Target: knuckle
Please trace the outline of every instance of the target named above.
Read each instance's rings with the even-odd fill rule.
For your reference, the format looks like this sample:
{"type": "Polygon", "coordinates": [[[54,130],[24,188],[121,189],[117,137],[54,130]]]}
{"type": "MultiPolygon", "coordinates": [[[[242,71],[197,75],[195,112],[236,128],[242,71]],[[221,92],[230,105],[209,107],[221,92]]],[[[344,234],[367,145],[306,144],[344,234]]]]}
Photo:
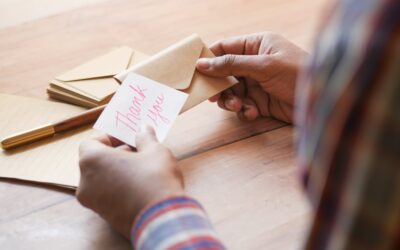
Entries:
{"type": "Polygon", "coordinates": [[[264,36],[267,38],[271,38],[269,39],[275,38],[281,36],[278,34],[270,31],[266,31],[265,33],[264,31],[264,36]]]}
{"type": "Polygon", "coordinates": [[[160,165],[167,166],[171,166],[175,165],[176,159],[171,150],[160,144],[159,145],[155,147],[155,149],[159,158],[160,162],[162,162],[162,164],[160,165]]]}
{"type": "Polygon", "coordinates": [[[260,55],[259,58],[260,59],[258,63],[259,66],[261,70],[265,71],[266,70],[272,66],[274,60],[269,56],[265,55],[260,55]]]}
{"type": "Polygon", "coordinates": [[[84,153],[85,151],[86,153],[88,141],[86,140],[84,141],[82,141],[79,145],[79,153],[80,155],[84,153]]]}
{"type": "Polygon", "coordinates": [[[164,160],[164,159],[169,158],[172,154],[168,148],[167,148],[163,145],[159,143],[154,142],[151,146],[148,147],[148,149],[147,153],[150,155],[157,155],[157,157],[164,160]]]}
{"type": "Polygon", "coordinates": [[[263,35],[263,43],[268,46],[271,47],[280,43],[285,40],[287,40],[280,34],[269,32],[265,32],[263,35]]]}
{"type": "Polygon", "coordinates": [[[92,148],[93,146],[93,142],[96,140],[92,139],[86,139],[82,141],[79,145],[79,151],[85,152],[86,151],[92,148]]]}
{"type": "Polygon", "coordinates": [[[151,151],[155,152],[159,153],[158,152],[163,150],[164,146],[156,141],[149,141],[149,144],[148,142],[149,147],[148,147],[151,151]]]}
{"type": "Polygon", "coordinates": [[[87,206],[87,200],[85,195],[84,194],[84,190],[83,192],[81,188],[78,188],[76,192],[76,195],[78,202],[84,206],[87,206]]]}
{"type": "Polygon", "coordinates": [[[235,62],[235,57],[236,59],[235,55],[229,54],[227,54],[223,56],[222,59],[223,64],[229,67],[233,66],[235,62]]]}
{"type": "Polygon", "coordinates": [[[266,31],[264,33],[263,31],[263,35],[266,37],[268,37],[274,34],[270,31],[266,31]]]}
{"type": "Polygon", "coordinates": [[[169,149],[165,147],[160,144],[158,146],[158,151],[163,159],[167,160],[171,160],[175,158],[174,157],[172,153],[169,149]]]}
{"type": "Polygon", "coordinates": [[[220,98],[217,102],[217,103],[219,107],[219,108],[223,109],[227,109],[225,107],[224,101],[224,98],[220,98]]]}
{"type": "Polygon", "coordinates": [[[80,168],[82,171],[86,171],[90,166],[94,165],[96,161],[99,157],[99,155],[95,152],[86,152],[81,155],[79,159],[79,164],[80,168]]]}

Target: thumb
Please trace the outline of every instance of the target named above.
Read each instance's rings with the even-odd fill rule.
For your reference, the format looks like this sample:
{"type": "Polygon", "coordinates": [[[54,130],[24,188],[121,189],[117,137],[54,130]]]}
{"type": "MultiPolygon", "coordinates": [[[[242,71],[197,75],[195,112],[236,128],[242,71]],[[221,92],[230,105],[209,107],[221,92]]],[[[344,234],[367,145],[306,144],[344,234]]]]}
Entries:
{"type": "Polygon", "coordinates": [[[139,152],[152,145],[156,143],[158,143],[156,135],[154,130],[151,126],[147,125],[143,125],[139,133],[137,133],[136,138],[136,148],[138,152],[139,152]]]}
{"type": "Polygon", "coordinates": [[[222,56],[213,58],[200,58],[197,62],[197,70],[204,74],[211,76],[218,77],[236,76],[239,77],[248,77],[253,79],[257,81],[261,81],[265,78],[266,72],[266,66],[269,61],[268,55],[239,55],[227,54],[222,56]]]}

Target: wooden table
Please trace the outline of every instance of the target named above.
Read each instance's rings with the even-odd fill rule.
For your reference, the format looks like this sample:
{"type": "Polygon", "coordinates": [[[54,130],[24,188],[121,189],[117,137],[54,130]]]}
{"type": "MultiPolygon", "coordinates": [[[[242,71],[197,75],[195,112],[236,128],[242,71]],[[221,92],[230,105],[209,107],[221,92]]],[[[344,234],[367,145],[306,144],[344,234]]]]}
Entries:
{"type": "MultiPolygon", "coordinates": [[[[80,62],[102,53],[112,47],[128,45],[147,53],[151,54],[196,31],[207,43],[229,36],[268,30],[282,34],[309,51],[312,43],[312,32],[315,28],[323,0],[280,1],[276,0],[167,0],[163,1],[149,0],[116,0],[96,4],[0,30],[0,92],[47,99],[45,89],[50,78],[80,62]]],[[[231,249],[291,249],[300,247],[307,228],[309,208],[297,181],[292,140],[292,127],[269,118],[249,123],[238,122],[234,115],[220,110],[210,103],[204,103],[185,114],[194,122],[218,116],[218,124],[211,119],[208,125],[195,131],[185,131],[183,126],[176,128],[170,137],[178,139],[173,148],[180,160],[188,193],[202,202],[224,243],[231,249]],[[183,133],[196,135],[186,142],[183,133]]],[[[0,249],[129,249],[129,243],[110,228],[107,223],[92,212],[79,205],[71,191],[21,182],[1,180],[0,185],[0,249]]]]}

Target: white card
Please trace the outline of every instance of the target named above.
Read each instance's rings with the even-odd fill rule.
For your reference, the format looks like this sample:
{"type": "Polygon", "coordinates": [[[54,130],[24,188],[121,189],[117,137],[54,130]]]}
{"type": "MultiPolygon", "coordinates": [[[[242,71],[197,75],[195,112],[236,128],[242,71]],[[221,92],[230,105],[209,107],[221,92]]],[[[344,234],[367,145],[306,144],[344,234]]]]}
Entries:
{"type": "Polygon", "coordinates": [[[118,139],[131,146],[136,146],[135,138],[141,127],[145,124],[152,126],[155,129],[158,141],[163,142],[184,104],[188,96],[187,94],[142,76],[135,73],[130,73],[124,81],[102,113],[95,124],[94,128],[102,131],[118,139]]]}

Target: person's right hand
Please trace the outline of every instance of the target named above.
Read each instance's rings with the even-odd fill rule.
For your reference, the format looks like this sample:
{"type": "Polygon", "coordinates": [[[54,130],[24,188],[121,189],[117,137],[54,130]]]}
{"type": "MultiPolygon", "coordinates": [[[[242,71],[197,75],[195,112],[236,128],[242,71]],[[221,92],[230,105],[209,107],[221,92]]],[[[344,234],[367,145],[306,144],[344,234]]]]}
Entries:
{"type": "Polygon", "coordinates": [[[170,196],[179,196],[184,194],[182,174],[171,151],[158,142],[154,130],[150,127],[146,127],[136,136],[136,153],[131,147],[112,137],[104,135],[96,139],[87,140],[80,145],[79,152],[80,158],[79,162],[81,173],[80,183],[76,193],[79,202],[86,207],[96,212],[127,238],[129,238],[131,226],[135,218],[142,209],[152,203],[170,196]]]}
{"type": "Polygon", "coordinates": [[[234,76],[239,79],[239,83],[229,89],[224,91],[218,95],[210,98],[210,101],[218,101],[218,105],[222,108],[231,111],[236,112],[240,119],[253,120],[260,116],[267,117],[272,117],[292,124],[293,116],[294,94],[297,77],[307,53],[281,36],[269,33],[260,33],[250,35],[232,38],[216,42],[210,48],[217,58],[200,58],[197,64],[197,69],[202,73],[211,76],[219,77],[234,76]]]}

